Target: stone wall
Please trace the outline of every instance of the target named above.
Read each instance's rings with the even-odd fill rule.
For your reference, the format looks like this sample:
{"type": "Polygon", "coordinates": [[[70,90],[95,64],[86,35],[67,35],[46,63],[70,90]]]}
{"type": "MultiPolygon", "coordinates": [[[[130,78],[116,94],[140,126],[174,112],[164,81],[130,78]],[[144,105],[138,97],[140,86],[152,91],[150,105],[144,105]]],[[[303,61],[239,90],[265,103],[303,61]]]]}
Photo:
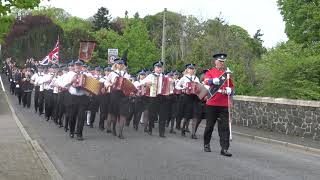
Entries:
{"type": "Polygon", "coordinates": [[[232,110],[233,124],[237,125],[274,131],[290,135],[309,138],[320,141],[320,101],[313,101],[293,100],[278,98],[259,97],[245,96],[235,96],[233,100],[233,106],[232,110]]]}

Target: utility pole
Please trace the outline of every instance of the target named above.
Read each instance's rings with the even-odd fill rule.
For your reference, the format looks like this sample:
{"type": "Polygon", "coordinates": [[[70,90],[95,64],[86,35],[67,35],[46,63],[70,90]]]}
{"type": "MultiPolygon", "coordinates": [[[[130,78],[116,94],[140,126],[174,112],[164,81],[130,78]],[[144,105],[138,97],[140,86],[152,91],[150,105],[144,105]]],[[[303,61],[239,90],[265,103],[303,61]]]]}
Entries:
{"type": "Polygon", "coordinates": [[[164,69],[166,64],[165,59],[165,50],[166,34],[166,22],[165,17],[167,9],[168,8],[165,8],[163,14],[163,26],[162,41],[162,47],[161,60],[164,64],[164,69]]]}

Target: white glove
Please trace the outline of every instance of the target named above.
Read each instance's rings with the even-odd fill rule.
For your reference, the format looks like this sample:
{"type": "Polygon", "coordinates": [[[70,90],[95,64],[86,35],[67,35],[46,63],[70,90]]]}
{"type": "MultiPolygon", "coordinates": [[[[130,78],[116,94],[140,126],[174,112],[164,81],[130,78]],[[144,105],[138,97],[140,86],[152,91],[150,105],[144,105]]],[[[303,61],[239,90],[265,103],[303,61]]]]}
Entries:
{"type": "Polygon", "coordinates": [[[220,83],[220,82],[219,78],[214,78],[213,77],[212,82],[214,85],[219,85],[220,83]]]}
{"type": "Polygon", "coordinates": [[[230,87],[226,87],[226,93],[227,95],[231,95],[232,93],[232,89],[230,87]]]}

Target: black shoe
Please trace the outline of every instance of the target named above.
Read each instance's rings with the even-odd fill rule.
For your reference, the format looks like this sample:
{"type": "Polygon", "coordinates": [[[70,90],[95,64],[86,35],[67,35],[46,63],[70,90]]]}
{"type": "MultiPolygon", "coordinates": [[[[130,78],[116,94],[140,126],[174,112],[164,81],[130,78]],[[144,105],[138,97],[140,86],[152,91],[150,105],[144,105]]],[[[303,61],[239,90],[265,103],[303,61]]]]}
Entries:
{"type": "Polygon", "coordinates": [[[79,141],[83,141],[85,139],[81,136],[77,136],[77,140],[79,141]]]}
{"type": "Polygon", "coordinates": [[[115,129],[114,131],[113,129],[112,134],[115,136],[117,136],[115,129]]]}
{"type": "Polygon", "coordinates": [[[198,137],[194,134],[192,134],[191,137],[191,139],[198,139],[198,137]]]}
{"type": "Polygon", "coordinates": [[[118,137],[120,139],[125,139],[123,135],[121,134],[119,134],[118,137]]]}
{"type": "Polygon", "coordinates": [[[231,157],[233,155],[230,153],[226,151],[228,150],[223,149],[222,149],[220,154],[224,156],[231,157]]]}
{"type": "Polygon", "coordinates": [[[160,138],[166,138],[166,136],[162,134],[158,136],[162,137],[160,138]]]}
{"type": "Polygon", "coordinates": [[[91,122],[90,127],[91,128],[93,128],[93,124],[91,122]]]}
{"type": "Polygon", "coordinates": [[[186,132],[183,128],[181,131],[181,135],[184,137],[185,136],[185,132],[186,132]]]}
{"type": "Polygon", "coordinates": [[[72,133],[71,132],[69,136],[71,137],[69,138],[74,138],[74,134],[72,133]]]}
{"type": "Polygon", "coordinates": [[[49,121],[50,117],[48,117],[47,116],[46,121],[49,121]]]}
{"type": "Polygon", "coordinates": [[[108,133],[112,133],[112,131],[110,130],[105,131],[108,133]]]}
{"type": "Polygon", "coordinates": [[[187,128],[185,131],[185,132],[190,133],[190,130],[187,128]]]}
{"type": "Polygon", "coordinates": [[[138,131],[138,126],[136,126],[134,127],[135,131],[138,131]]]}
{"type": "Polygon", "coordinates": [[[205,145],[204,146],[204,151],[207,152],[211,152],[211,149],[209,144],[205,145]]]}
{"type": "Polygon", "coordinates": [[[66,133],[69,129],[65,127],[64,130],[66,133]]]}
{"type": "Polygon", "coordinates": [[[177,134],[176,133],[172,128],[169,132],[169,133],[173,134],[177,134]]]}
{"type": "Polygon", "coordinates": [[[59,124],[59,128],[62,128],[64,126],[61,124],[59,124]]]}
{"type": "Polygon", "coordinates": [[[152,131],[148,131],[148,133],[151,137],[152,135],[152,131]]]}
{"type": "Polygon", "coordinates": [[[145,127],[144,132],[148,133],[149,132],[148,129],[147,130],[145,127]]]}

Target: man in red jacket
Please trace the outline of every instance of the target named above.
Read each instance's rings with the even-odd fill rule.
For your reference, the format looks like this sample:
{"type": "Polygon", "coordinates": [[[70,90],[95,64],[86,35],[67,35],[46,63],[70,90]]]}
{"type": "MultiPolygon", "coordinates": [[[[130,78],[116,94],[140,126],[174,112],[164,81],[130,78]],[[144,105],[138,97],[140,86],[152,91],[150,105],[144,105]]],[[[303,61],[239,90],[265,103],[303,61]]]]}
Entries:
{"type": "Polygon", "coordinates": [[[211,152],[210,143],[211,138],[214,126],[218,119],[218,132],[220,137],[221,155],[230,157],[232,154],[228,152],[230,131],[229,130],[229,122],[228,109],[229,103],[228,96],[231,96],[233,91],[233,84],[231,78],[226,78],[230,76],[226,74],[231,72],[226,68],[225,63],[227,55],[227,54],[221,53],[213,55],[213,59],[215,66],[206,72],[204,82],[212,88],[216,87],[216,91],[210,93],[215,94],[211,98],[207,100],[206,105],[207,113],[207,117],[206,126],[204,134],[204,152],[211,152]]]}

